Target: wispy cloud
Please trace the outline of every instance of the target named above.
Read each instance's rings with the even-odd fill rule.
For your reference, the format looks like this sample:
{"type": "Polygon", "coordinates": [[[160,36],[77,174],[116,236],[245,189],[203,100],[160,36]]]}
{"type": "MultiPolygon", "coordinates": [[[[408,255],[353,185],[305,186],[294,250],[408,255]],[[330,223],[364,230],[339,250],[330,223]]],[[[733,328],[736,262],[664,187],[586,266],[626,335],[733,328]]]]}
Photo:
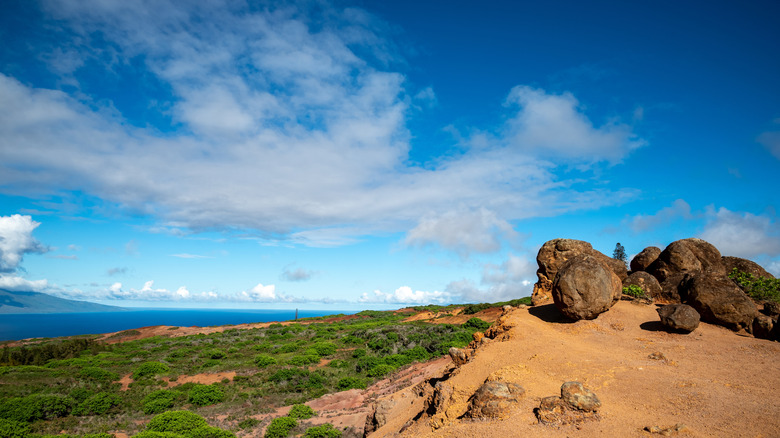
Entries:
{"type": "Polygon", "coordinates": [[[467,279],[450,282],[445,290],[454,296],[458,296],[461,302],[491,302],[514,299],[531,295],[532,286],[536,279],[535,273],[537,268],[535,260],[510,254],[507,260],[500,265],[488,264],[484,265],[480,286],[467,279]]]}
{"type": "Polygon", "coordinates": [[[447,249],[456,251],[465,255],[471,252],[486,253],[497,251],[501,248],[503,242],[516,240],[518,234],[508,222],[497,217],[496,214],[483,208],[475,211],[450,211],[438,216],[427,216],[421,219],[417,226],[408,232],[405,239],[406,244],[412,246],[423,246],[435,244],[447,249]]]}
{"type": "MultiPolygon", "coordinates": [[[[162,230],[253,229],[297,243],[330,246],[352,243],[368,232],[409,230],[426,220],[443,221],[452,209],[474,213],[484,209],[496,215],[492,228],[504,234],[506,221],[615,204],[630,195],[630,191],[597,191],[560,179],[555,174],[556,162],[590,167],[599,162],[617,163],[644,142],[619,120],[594,125],[571,93],[554,94],[521,85],[507,94],[506,125],[468,137],[459,156],[436,157],[426,168],[410,164],[407,122],[411,103],[435,99],[433,89],[409,91],[404,75],[393,69],[403,65],[382,32],[381,20],[357,9],[341,10],[322,4],[322,13],[300,12],[301,5],[252,11],[238,3],[136,2],[45,2],[46,10],[61,28],[63,55],[52,57],[52,70],[79,80],[84,65],[76,60],[104,56],[81,42],[100,37],[111,43],[112,52],[104,64],[109,70],[140,69],[137,73],[154,86],[143,123],[120,113],[106,97],[32,87],[0,73],[0,137],[17,148],[0,148],[0,182],[9,193],[32,195],[79,191],[159,219],[162,230]],[[143,59],[141,67],[128,61],[143,59]]],[[[495,245],[489,238],[466,245],[485,252],[495,245]]],[[[432,241],[417,227],[414,242],[432,241]]],[[[449,247],[445,235],[434,240],[449,247]]]]}
{"type": "Polygon", "coordinates": [[[172,254],[169,256],[173,257],[187,259],[206,259],[215,258],[212,256],[199,255],[193,254],[183,253],[179,253],[177,254],[172,254]]]}
{"type": "Polygon", "coordinates": [[[407,286],[403,286],[390,293],[386,293],[379,290],[376,290],[371,293],[363,293],[358,301],[362,303],[407,304],[433,304],[431,303],[443,304],[452,302],[452,297],[450,293],[437,291],[415,291],[411,288],[407,286]]]}
{"type": "Polygon", "coordinates": [[[681,199],[676,199],[670,207],[665,207],[654,214],[642,215],[637,215],[630,218],[625,221],[634,233],[639,233],[644,232],[668,225],[672,222],[679,219],[688,220],[692,219],[694,215],[692,214],[690,205],[685,201],[681,199]]]}
{"type": "Polygon", "coordinates": [[[308,270],[301,268],[297,268],[291,271],[289,268],[285,268],[280,276],[283,280],[295,282],[301,282],[310,280],[318,272],[308,270]]]}
{"type": "Polygon", "coordinates": [[[706,223],[700,237],[715,245],[723,255],[727,255],[751,258],[762,256],[776,257],[780,255],[780,222],[774,217],[767,215],[755,215],[750,213],[734,212],[724,208],[709,207],[705,213],[706,223]]]}
{"type": "Polygon", "coordinates": [[[121,275],[126,273],[128,268],[124,267],[114,267],[116,268],[111,268],[107,270],[107,275],[110,276],[121,275]]]}

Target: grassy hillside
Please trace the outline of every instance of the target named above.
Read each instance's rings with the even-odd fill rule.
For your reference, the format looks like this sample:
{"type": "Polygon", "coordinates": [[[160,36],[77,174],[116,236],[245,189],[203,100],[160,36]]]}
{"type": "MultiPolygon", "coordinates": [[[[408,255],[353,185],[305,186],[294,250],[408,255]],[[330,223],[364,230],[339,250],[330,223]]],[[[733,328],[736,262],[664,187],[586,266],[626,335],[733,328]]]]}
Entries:
{"type": "Polygon", "coordinates": [[[17,292],[0,289],[0,314],[29,313],[63,313],[86,312],[99,312],[120,311],[125,310],[119,307],[102,305],[88,302],[69,300],[56,297],[47,294],[35,292],[17,292]]]}
{"type": "MultiPolygon", "coordinates": [[[[157,414],[185,409],[205,418],[211,427],[218,427],[225,435],[210,431],[167,436],[231,436],[239,431],[254,436],[272,420],[254,420],[256,414],[273,412],[279,407],[302,403],[329,393],[355,388],[363,388],[405,366],[446,354],[450,347],[463,347],[471,341],[473,332],[488,325],[476,319],[460,325],[401,321],[415,310],[404,313],[365,311],[352,318],[328,323],[316,318],[305,322],[246,330],[230,329],[213,334],[176,337],[162,336],[113,344],[97,342],[95,336],[55,340],[19,347],[4,347],[0,356],[0,436],[4,429],[25,428],[27,436],[58,433],[63,430],[76,435],[123,432],[140,437],[161,436],[145,430],[157,414]],[[210,385],[188,381],[190,375],[223,373],[226,377],[210,385]]],[[[308,436],[339,436],[340,431],[325,428],[320,435],[313,432],[308,436]]],[[[279,426],[286,437],[285,421],[279,420],[270,430],[279,426]]],[[[305,433],[301,425],[292,433],[305,433]]]]}

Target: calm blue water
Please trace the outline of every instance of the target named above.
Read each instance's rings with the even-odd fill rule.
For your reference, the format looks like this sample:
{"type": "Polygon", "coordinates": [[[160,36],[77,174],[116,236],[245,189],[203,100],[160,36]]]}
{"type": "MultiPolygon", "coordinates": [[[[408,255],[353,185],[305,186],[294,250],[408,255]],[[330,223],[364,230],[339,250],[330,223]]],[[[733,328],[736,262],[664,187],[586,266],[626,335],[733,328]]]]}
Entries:
{"type": "MultiPolygon", "coordinates": [[[[132,310],[116,312],[37,314],[0,314],[0,341],[24,339],[34,337],[51,337],[106,333],[157,325],[184,326],[207,326],[262,322],[293,320],[295,316],[295,310],[132,310]]],[[[342,313],[347,314],[356,313],[352,311],[325,310],[299,310],[298,314],[299,318],[322,316],[342,313]]]]}

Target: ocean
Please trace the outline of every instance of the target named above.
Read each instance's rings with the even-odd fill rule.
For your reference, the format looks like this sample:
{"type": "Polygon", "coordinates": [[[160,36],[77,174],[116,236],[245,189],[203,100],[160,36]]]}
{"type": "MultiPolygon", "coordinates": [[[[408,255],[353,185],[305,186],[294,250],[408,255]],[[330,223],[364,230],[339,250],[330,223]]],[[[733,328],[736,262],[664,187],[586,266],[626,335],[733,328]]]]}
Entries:
{"type": "MultiPolygon", "coordinates": [[[[237,310],[233,309],[183,310],[158,309],[154,310],[131,310],[115,312],[32,314],[0,314],[0,341],[17,340],[35,337],[52,337],[107,333],[157,325],[183,326],[181,327],[198,326],[202,327],[220,325],[293,320],[295,316],[295,310],[237,310]]],[[[342,313],[351,314],[356,311],[322,310],[299,310],[298,318],[315,317],[342,313]]]]}

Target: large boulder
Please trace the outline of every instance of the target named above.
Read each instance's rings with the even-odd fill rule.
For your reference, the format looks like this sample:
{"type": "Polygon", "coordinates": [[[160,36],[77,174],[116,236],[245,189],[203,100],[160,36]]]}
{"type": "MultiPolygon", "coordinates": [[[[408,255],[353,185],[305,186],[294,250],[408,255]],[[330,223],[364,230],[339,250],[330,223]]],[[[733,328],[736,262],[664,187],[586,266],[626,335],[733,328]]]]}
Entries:
{"type": "Polygon", "coordinates": [[[623,280],[622,285],[623,287],[627,287],[633,285],[639,286],[644,291],[646,296],[655,300],[661,297],[661,286],[658,282],[657,279],[648,273],[643,271],[636,271],[623,280]]]}
{"type": "Polygon", "coordinates": [[[653,246],[646,248],[638,254],[631,260],[630,264],[630,268],[632,272],[646,271],[647,267],[649,266],[658,258],[662,251],[660,248],[653,246]]]}
{"type": "Polygon", "coordinates": [[[513,383],[494,381],[490,381],[483,384],[472,397],[469,404],[468,412],[468,416],[472,418],[505,418],[517,404],[520,398],[524,395],[525,391],[521,386],[513,383]]]}
{"type": "Polygon", "coordinates": [[[700,320],[700,314],[692,307],[685,304],[670,304],[657,309],[662,325],[674,331],[680,331],[688,333],[692,332],[698,327],[700,320]]]}
{"type": "Polygon", "coordinates": [[[547,242],[541,247],[537,255],[538,268],[537,273],[538,280],[534,287],[532,297],[532,305],[538,305],[550,302],[553,282],[558,271],[567,261],[581,254],[590,254],[601,260],[610,267],[621,280],[627,277],[627,270],[625,264],[621,261],[609,257],[592,248],[590,243],[583,241],[571,239],[555,239],[547,242]]]}
{"type": "Polygon", "coordinates": [[[592,254],[581,254],[563,264],[557,274],[553,283],[552,294],[555,305],[563,315],[573,320],[593,319],[610,308],[620,299],[622,291],[622,283],[619,277],[598,257],[592,254]]]}
{"type": "Polygon", "coordinates": [[[647,271],[658,280],[662,288],[662,297],[661,302],[678,303],[685,300],[684,289],[686,274],[693,274],[699,272],[705,272],[715,275],[727,274],[721,259],[721,255],[715,246],[701,239],[689,238],[673,242],[660,254],[656,260],[647,267],[647,271]]]}
{"type": "Polygon", "coordinates": [[[687,303],[699,312],[703,321],[720,325],[736,331],[741,329],[752,330],[752,324],[758,313],[756,306],[750,298],[730,279],[725,274],[717,275],[705,272],[693,274],[686,283],[687,295],[687,303]]]}
{"type": "Polygon", "coordinates": [[[751,274],[756,277],[769,278],[773,278],[775,277],[758,264],[750,260],[742,258],[729,256],[723,256],[722,261],[725,270],[728,275],[735,267],[739,271],[751,274]]]}

